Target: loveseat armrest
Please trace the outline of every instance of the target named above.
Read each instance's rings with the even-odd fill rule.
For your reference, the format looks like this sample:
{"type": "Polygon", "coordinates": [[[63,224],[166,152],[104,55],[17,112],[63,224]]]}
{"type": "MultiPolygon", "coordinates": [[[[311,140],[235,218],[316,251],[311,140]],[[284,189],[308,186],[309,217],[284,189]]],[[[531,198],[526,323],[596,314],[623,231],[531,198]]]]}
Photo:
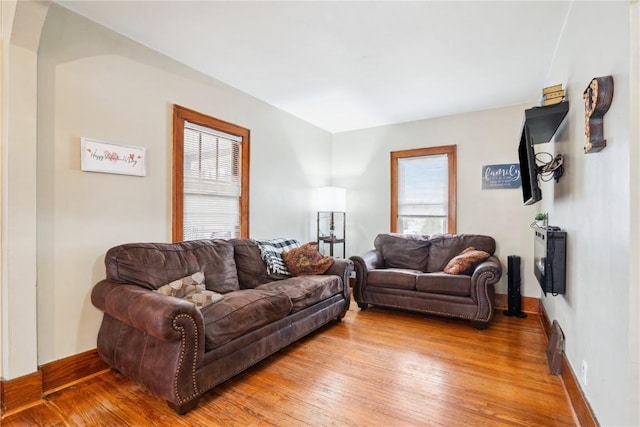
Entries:
{"type": "Polygon", "coordinates": [[[350,257],[354,264],[354,268],[356,273],[356,276],[353,288],[354,288],[354,297],[358,302],[360,299],[362,288],[366,285],[368,272],[372,270],[384,267],[384,259],[379,251],[372,249],[360,255],[350,257]]]}
{"type": "Polygon", "coordinates": [[[378,250],[372,249],[360,255],[356,255],[349,258],[354,262],[354,266],[357,273],[359,268],[361,268],[366,271],[370,271],[375,269],[384,268],[384,259],[382,255],[378,250]]]}
{"type": "Polygon", "coordinates": [[[104,280],[96,284],[92,291],[91,298],[93,305],[112,317],[132,327],[161,340],[168,341],[178,341],[182,339],[182,334],[186,330],[180,325],[187,319],[190,324],[195,325],[194,335],[191,339],[199,341],[198,348],[204,348],[204,321],[201,312],[191,303],[177,298],[169,297],[145,288],[136,285],[115,283],[104,280]]]}
{"type": "Polygon", "coordinates": [[[502,266],[498,258],[494,256],[491,256],[476,266],[472,274],[471,281],[471,297],[478,305],[477,318],[473,320],[488,322],[491,318],[493,314],[493,306],[495,295],[494,284],[499,281],[502,275],[502,266]]]}

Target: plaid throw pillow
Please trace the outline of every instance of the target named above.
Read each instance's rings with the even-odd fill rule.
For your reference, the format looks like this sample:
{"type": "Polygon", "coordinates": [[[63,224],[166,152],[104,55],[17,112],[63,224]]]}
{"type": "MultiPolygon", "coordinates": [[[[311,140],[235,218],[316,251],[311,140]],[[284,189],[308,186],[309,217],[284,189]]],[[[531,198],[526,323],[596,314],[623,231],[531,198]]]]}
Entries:
{"type": "Polygon", "coordinates": [[[267,266],[267,271],[271,274],[291,275],[281,255],[282,252],[291,250],[300,246],[299,240],[278,238],[277,239],[265,240],[253,240],[260,249],[262,259],[263,259],[267,266]]]}

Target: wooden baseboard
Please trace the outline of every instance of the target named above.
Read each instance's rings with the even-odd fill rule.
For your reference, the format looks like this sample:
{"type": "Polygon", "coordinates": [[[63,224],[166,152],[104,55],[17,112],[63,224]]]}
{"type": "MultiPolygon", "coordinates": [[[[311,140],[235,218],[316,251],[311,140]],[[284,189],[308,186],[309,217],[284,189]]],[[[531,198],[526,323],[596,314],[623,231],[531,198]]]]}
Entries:
{"type": "Polygon", "coordinates": [[[540,321],[543,329],[547,338],[548,340],[552,332],[551,331],[552,321],[550,320],[542,303],[540,303],[540,321]]]}
{"type": "MultiPolygon", "coordinates": [[[[563,352],[561,379],[568,397],[573,409],[578,422],[581,427],[597,427],[599,424],[580,386],[576,376],[565,354],[563,352]]],[[[552,324],[547,314],[543,304],[540,304],[540,320],[548,340],[552,324]]]]}
{"type": "Polygon", "coordinates": [[[66,387],[86,378],[91,377],[108,369],[108,367],[102,360],[95,349],[42,365],[37,372],[11,380],[1,380],[0,385],[0,396],[2,415],[7,415],[42,402],[43,396],[66,387]]]}
{"type": "MultiPolygon", "coordinates": [[[[529,297],[521,297],[521,310],[526,313],[536,314],[540,314],[540,308],[541,304],[539,298],[529,297]]],[[[494,303],[494,308],[498,310],[504,310],[508,309],[508,296],[505,294],[495,294],[494,303]]]]}
{"type": "Polygon", "coordinates": [[[16,412],[22,408],[30,407],[42,401],[43,391],[42,373],[38,371],[24,376],[9,380],[2,380],[0,390],[2,415],[12,412],[16,412]]]}
{"type": "Polygon", "coordinates": [[[85,352],[42,365],[41,368],[43,379],[43,391],[45,395],[52,392],[56,391],[80,380],[101,372],[107,370],[108,366],[99,356],[96,349],[85,352]]]}

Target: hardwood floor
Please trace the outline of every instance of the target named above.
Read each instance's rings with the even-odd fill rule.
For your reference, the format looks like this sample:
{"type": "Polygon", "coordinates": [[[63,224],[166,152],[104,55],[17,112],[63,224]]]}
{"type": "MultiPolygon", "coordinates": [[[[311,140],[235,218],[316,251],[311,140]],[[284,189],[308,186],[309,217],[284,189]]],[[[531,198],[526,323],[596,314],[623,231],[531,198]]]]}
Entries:
{"type": "Polygon", "coordinates": [[[206,394],[197,408],[182,417],[173,413],[164,401],[121,375],[108,372],[49,395],[45,403],[2,419],[2,426],[504,426],[570,426],[576,423],[559,376],[550,376],[546,359],[546,339],[538,317],[530,314],[526,319],[509,318],[497,311],[488,329],[480,332],[464,322],[377,308],[360,311],[353,302],[351,308],[342,323],[333,323],[282,351],[206,394]]]}

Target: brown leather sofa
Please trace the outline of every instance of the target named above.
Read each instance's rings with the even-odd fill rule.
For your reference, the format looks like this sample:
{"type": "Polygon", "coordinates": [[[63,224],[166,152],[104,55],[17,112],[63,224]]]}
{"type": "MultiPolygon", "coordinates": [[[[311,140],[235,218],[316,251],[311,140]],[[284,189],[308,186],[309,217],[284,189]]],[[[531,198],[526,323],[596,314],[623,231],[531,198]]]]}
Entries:
{"type": "Polygon", "coordinates": [[[369,304],[402,309],[469,320],[477,329],[485,329],[493,314],[494,284],[500,280],[502,272],[501,264],[495,255],[495,240],[488,236],[464,234],[456,235],[418,236],[394,234],[379,234],[374,241],[375,248],[359,256],[352,256],[356,273],[356,278],[353,288],[355,301],[362,310],[367,309],[369,304]],[[489,255],[486,259],[480,262],[471,263],[467,269],[454,274],[444,273],[445,268],[455,264],[451,259],[465,257],[459,254],[470,246],[489,255]]]}
{"type": "Polygon", "coordinates": [[[126,244],[110,249],[105,256],[106,279],[96,284],[92,292],[92,301],[104,314],[97,341],[98,353],[109,366],[131,379],[143,384],[166,401],[176,412],[183,414],[197,405],[202,394],[286,346],[333,320],[340,320],[348,309],[350,300],[349,287],[345,285],[353,269],[352,261],[337,259],[324,275],[288,277],[269,275],[256,243],[247,239],[205,240],[162,244],[144,243],[126,244]],[[165,284],[200,271],[204,273],[206,288],[222,294],[222,300],[199,308],[188,300],[164,295],[156,290],[165,284]]]}

